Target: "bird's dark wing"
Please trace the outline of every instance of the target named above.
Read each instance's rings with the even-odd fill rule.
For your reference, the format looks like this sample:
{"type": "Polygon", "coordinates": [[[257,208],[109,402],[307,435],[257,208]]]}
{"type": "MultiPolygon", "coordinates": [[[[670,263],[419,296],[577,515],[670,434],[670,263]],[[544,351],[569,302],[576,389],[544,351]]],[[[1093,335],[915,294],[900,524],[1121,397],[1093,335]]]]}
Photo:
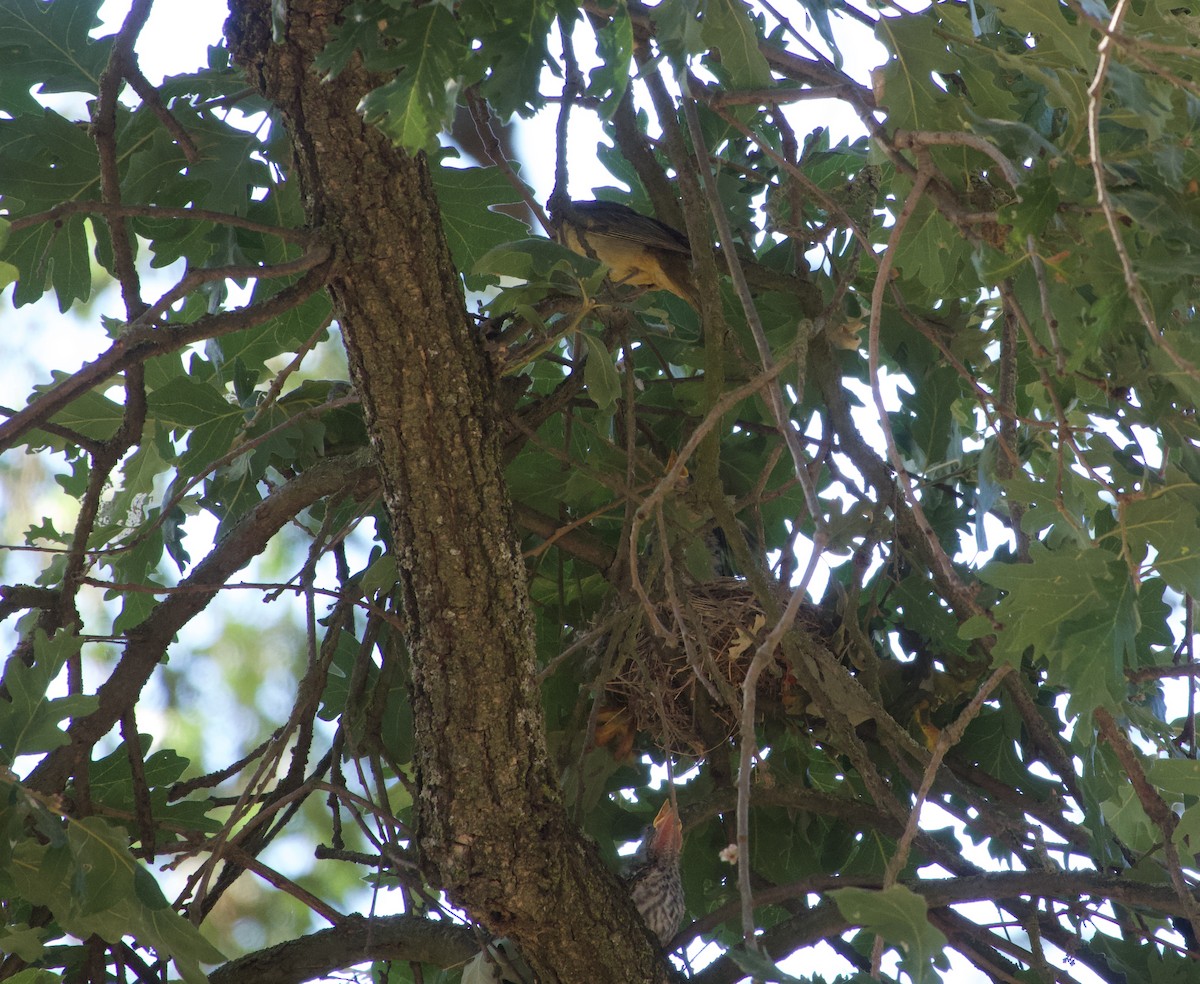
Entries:
{"type": "Polygon", "coordinates": [[[644,215],[625,205],[606,201],[583,201],[571,203],[554,216],[558,221],[577,226],[584,234],[593,233],[626,240],[652,248],[691,255],[690,241],[682,232],[654,218],[644,215]]]}
{"type": "Polygon", "coordinates": [[[690,248],[686,236],[671,227],[617,203],[591,201],[567,203],[555,206],[554,216],[560,242],[575,253],[605,262],[615,283],[670,291],[698,309],[699,300],[690,268],[690,248]]]}

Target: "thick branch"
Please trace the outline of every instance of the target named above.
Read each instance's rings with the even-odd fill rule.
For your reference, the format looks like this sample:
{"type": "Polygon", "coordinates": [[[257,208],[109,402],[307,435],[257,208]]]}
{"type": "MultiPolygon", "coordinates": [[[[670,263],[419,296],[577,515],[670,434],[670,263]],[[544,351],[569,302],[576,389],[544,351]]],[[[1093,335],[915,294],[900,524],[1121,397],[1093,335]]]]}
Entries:
{"type": "Polygon", "coordinates": [[[474,933],[465,926],[408,915],[368,918],[355,914],[346,917],[336,928],[327,929],[256,952],[231,961],[209,974],[210,984],[294,984],[315,979],[323,979],[335,972],[347,970],[357,964],[374,961],[393,960],[425,963],[440,967],[452,967],[467,961],[477,949],[474,933]]]}
{"type": "Polygon", "coordinates": [[[0,424],[0,453],[14,445],[21,436],[46,421],[78,397],[116,375],[153,357],[176,351],[196,342],[259,326],[299,305],[324,285],[327,271],[323,264],[329,254],[322,246],[309,254],[311,269],[298,281],[268,299],[247,308],[205,316],[189,324],[160,329],[149,326],[135,328],[118,338],[108,350],[62,383],[0,424]]]}

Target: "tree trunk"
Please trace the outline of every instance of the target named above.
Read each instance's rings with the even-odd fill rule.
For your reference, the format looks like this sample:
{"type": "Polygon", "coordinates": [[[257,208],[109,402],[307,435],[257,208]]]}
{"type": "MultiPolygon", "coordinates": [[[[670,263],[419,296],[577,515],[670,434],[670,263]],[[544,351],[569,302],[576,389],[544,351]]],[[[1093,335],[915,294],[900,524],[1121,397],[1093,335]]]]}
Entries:
{"type": "Polygon", "coordinates": [[[418,845],[428,879],[492,931],[512,937],[541,981],[593,983],[666,980],[666,971],[623,888],[565,814],[545,745],[524,569],[513,530],[508,492],[502,477],[492,379],[475,339],[446,245],[426,160],[406,155],[363,121],[356,109],[364,93],[377,83],[354,61],[333,81],[322,82],[312,68],[345,2],[289,1],[281,40],[271,40],[270,0],[234,0],[226,31],[236,58],[268,100],[280,109],[294,145],[295,169],[311,225],[330,246],[336,262],[329,283],[382,478],[398,561],[412,669],[418,796],[416,811],[418,845]]]}

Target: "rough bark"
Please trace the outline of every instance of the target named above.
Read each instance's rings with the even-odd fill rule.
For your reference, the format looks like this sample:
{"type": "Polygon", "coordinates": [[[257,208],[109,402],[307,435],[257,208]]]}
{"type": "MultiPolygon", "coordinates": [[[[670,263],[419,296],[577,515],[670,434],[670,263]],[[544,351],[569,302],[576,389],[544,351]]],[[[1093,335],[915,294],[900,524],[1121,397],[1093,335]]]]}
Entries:
{"type": "Polygon", "coordinates": [[[308,0],[288,2],[282,38],[272,41],[268,0],[234,1],[226,32],[236,57],[265,96],[279,109],[294,145],[295,171],[316,237],[331,248],[334,265],[329,284],[376,453],[396,547],[412,667],[414,720],[420,793],[416,806],[418,842],[428,878],[492,931],[512,937],[541,981],[591,983],[666,980],[666,970],[620,884],[566,815],[545,748],[525,579],[503,478],[492,382],[469,323],[458,279],[445,244],[427,163],[403,153],[361,120],[356,106],[374,81],[354,63],[333,81],[322,82],[311,67],[345,3],[308,0]]]}

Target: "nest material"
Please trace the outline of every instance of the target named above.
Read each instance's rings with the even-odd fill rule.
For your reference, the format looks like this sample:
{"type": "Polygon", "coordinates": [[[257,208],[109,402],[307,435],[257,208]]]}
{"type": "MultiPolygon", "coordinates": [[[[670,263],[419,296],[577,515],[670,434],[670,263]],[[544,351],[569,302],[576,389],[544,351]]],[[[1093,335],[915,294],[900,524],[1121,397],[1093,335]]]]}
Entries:
{"type": "MultiPolygon", "coordinates": [[[[659,624],[671,630],[672,636],[664,639],[645,618],[638,629],[632,653],[621,661],[607,688],[610,703],[627,709],[636,729],[650,734],[664,751],[688,755],[703,755],[733,734],[738,728],[743,680],[756,651],[771,628],[770,619],[749,585],[743,581],[728,577],[690,586],[679,598],[683,626],[670,605],[661,603],[655,612],[659,624]]],[[[779,651],[759,679],[759,698],[776,700],[786,709],[805,704],[779,651]]],[[[833,631],[828,614],[810,605],[802,605],[795,628],[826,637],[833,631]]],[[[786,603],[787,589],[781,587],[781,604],[786,603]]]]}

